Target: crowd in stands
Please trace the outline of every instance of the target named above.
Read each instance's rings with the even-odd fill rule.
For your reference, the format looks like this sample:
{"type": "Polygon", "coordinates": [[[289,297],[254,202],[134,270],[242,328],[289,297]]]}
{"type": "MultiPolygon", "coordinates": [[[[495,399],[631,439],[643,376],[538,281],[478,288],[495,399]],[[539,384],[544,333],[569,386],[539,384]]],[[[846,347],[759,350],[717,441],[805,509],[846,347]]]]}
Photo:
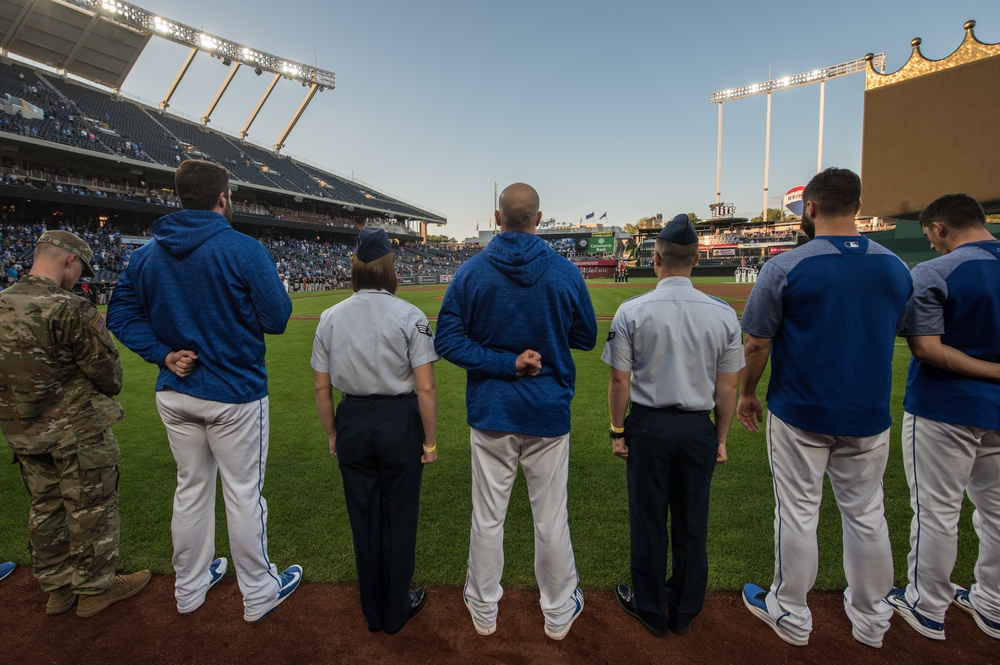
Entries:
{"type": "Polygon", "coordinates": [[[797,237],[797,233],[792,231],[778,233],[776,232],[749,232],[708,234],[699,236],[699,240],[702,245],[737,244],[750,244],[792,242],[796,241],[797,237]]]}
{"type": "MultiPolygon", "coordinates": [[[[178,118],[84,85],[15,63],[0,63],[0,131],[106,154],[175,167],[188,158],[212,161],[231,170],[235,180],[389,212],[409,218],[425,216],[427,212],[346,179],[285,157],[275,155],[254,145],[178,118]]],[[[342,226],[352,222],[334,217],[323,223],[331,226],[342,226]]],[[[276,213],[276,217],[290,219],[285,213],[276,213]]],[[[392,227],[389,232],[407,229],[392,227]]]]}
{"type": "MultiPolygon", "coordinates": [[[[152,228],[137,226],[125,228],[80,220],[67,220],[55,223],[12,224],[12,219],[2,218],[0,222],[0,257],[3,269],[2,287],[14,282],[31,268],[33,249],[38,236],[46,230],[58,229],[71,231],[86,240],[94,252],[92,264],[96,274],[94,278],[81,282],[81,290],[97,304],[105,304],[119,276],[125,269],[135,248],[122,242],[123,236],[146,238],[152,237],[152,228]]],[[[273,229],[268,229],[257,238],[268,250],[289,292],[344,289],[350,287],[350,262],[355,246],[347,237],[343,242],[296,238],[273,229]]],[[[401,246],[396,249],[398,275],[405,276],[453,274],[460,264],[480,251],[479,247],[465,247],[429,243],[425,245],[401,246]]]]}

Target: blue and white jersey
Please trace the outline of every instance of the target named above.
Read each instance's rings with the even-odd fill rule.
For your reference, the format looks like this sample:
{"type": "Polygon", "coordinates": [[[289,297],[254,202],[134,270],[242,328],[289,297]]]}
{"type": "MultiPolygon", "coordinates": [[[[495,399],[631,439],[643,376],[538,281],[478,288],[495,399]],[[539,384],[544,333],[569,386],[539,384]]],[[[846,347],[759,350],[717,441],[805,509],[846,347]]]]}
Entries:
{"type": "MultiPolygon", "coordinates": [[[[940,336],[943,344],[957,349],[972,357],[992,362],[1000,362],[1000,241],[965,243],[948,254],[920,264],[913,269],[914,294],[908,307],[903,336],[940,336]]],[[[969,377],[938,368],[913,358],[909,367],[904,405],[907,412],[920,417],[951,424],[1000,430],[1000,383],[969,377]]]]}
{"type": "Polygon", "coordinates": [[[771,374],[767,393],[768,409],[788,424],[815,433],[840,436],[871,436],[888,429],[891,424],[889,406],[895,338],[902,325],[905,308],[913,286],[907,266],[889,250],[863,236],[818,236],[807,244],[769,260],[764,265],[746,305],[742,320],[742,331],[759,338],[771,338],[771,374]]]}

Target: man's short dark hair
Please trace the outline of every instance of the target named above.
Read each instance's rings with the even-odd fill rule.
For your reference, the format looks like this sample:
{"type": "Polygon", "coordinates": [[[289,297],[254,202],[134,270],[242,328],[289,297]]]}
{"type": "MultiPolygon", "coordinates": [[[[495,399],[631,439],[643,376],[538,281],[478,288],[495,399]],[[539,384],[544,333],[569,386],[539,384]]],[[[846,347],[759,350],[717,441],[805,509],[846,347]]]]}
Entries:
{"type": "Polygon", "coordinates": [[[692,267],[699,252],[699,247],[698,243],[684,245],[661,239],[656,239],[655,244],[655,252],[659,255],[661,260],[666,268],[671,271],[684,270],[692,267]]]}
{"type": "Polygon", "coordinates": [[[229,191],[229,174],[225,168],[207,161],[190,159],[182,162],[175,172],[175,189],[184,209],[199,210],[213,210],[218,202],[219,194],[229,191]]]}
{"type": "Polygon", "coordinates": [[[861,204],[861,181],[857,174],[847,169],[835,168],[828,168],[812,178],[804,189],[802,197],[803,204],[809,201],[814,202],[817,208],[816,214],[826,216],[840,216],[850,214],[856,214],[861,204]]]}
{"type": "Polygon", "coordinates": [[[936,222],[940,222],[951,228],[958,230],[963,230],[985,226],[986,217],[982,206],[973,198],[963,193],[958,193],[941,196],[926,207],[919,215],[919,222],[922,227],[927,227],[936,222]]]}

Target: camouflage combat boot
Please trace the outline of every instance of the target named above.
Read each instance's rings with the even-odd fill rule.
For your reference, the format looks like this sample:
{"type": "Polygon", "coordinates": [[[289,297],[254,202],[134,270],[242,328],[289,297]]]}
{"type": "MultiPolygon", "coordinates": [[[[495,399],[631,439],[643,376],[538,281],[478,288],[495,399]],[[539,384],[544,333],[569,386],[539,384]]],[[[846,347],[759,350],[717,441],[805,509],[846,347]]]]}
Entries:
{"type": "Polygon", "coordinates": [[[80,596],[77,612],[78,617],[91,617],[117,602],[128,598],[140,592],[148,583],[151,578],[151,573],[147,570],[125,575],[116,575],[111,586],[98,595],[80,596]]]}
{"type": "Polygon", "coordinates": [[[76,600],[76,596],[69,585],[66,585],[49,593],[46,609],[46,615],[56,615],[64,613],[71,610],[76,600]]]}

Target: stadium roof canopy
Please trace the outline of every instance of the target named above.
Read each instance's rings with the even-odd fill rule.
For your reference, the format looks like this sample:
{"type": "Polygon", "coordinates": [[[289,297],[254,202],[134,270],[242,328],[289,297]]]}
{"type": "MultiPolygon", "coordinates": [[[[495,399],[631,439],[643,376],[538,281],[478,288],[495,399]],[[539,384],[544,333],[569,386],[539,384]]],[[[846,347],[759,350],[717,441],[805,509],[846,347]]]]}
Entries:
{"type": "Polygon", "coordinates": [[[269,88],[249,117],[240,135],[244,137],[279,79],[283,78],[300,82],[310,90],[272,149],[280,151],[289,134],[316,93],[335,87],[335,74],[310,65],[285,59],[194,28],[153,13],[121,0],[0,0],[0,55],[14,54],[78,77],[119,91],[151,37],[157,36],[188,47],[190,54],[160,103],[161,110],[168,107],[170,99],[197,53],[203,52],[219,59],[232,70],[202,118],[202,124],[208,124],[212,113],[240,67],[244,64],[259,76],[266,71],[274,75],[269,88]]]}
{"type": "Polygon", "coordinates": [[[152,36],[152,32],[116,19],[99,11],[101,1],[73,0],[65,2],[26,0],[0,0],[0,49],[13,53],[118,90],[145,46],[152,36]]]}

